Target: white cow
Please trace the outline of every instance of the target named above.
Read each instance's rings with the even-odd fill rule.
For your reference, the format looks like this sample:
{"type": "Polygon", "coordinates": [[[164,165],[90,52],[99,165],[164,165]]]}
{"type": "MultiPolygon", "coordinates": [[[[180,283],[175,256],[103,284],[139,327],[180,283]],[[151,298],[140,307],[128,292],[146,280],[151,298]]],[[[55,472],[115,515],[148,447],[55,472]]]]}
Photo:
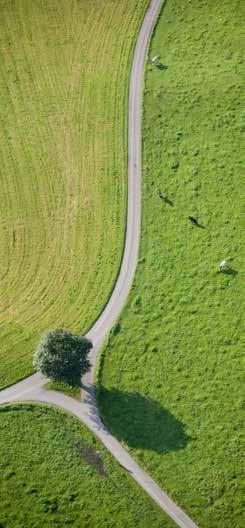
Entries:
{"type": "Polygon", "coordinates": [[[156,64],[158,60],[158,56],[156,56],[151,59],[152,64],[156,64]]]}
{"type": "Polygon", "coordinates": [[[228,267],[227,262],[228,261],[224,260],[220,262],[219,267],[220,271],[225,271],[227,268],[228,267]]]}

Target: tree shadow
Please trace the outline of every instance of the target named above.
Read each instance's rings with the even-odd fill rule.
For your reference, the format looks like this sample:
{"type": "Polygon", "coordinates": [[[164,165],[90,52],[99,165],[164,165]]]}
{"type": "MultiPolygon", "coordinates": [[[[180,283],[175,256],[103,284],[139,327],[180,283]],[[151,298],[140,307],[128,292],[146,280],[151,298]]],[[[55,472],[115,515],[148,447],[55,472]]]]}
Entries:
{"type": "Polygon", "coordinates": [[[163,71],[168,69],[168,66],[165,65],[161,63],[159,63],[156,65],[159,70],[163,71]]]}
{"type": "Polygon", "coordinates": [[[129,447],[145,449],[154,451],[158,453],[165,453],[178,450],[185,448],[190,439],[185,431],[185,426],[167,410],[162,407],[159,403],[138,393],[122,392],[114,388],[109,390],[101,386],[97,390],[97,399],[101,415],[104,423],[119,440],[125,442],[129,447]]]}

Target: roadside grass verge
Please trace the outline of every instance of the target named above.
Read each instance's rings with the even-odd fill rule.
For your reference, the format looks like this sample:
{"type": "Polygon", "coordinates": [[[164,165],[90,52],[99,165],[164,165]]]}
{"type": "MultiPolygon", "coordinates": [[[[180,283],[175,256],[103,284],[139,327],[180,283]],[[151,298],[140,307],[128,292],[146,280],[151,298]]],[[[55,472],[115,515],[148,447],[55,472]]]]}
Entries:
{"type": "Polygon", "coordinates": [[[50,381],[45,384],[45,388],[49,390],[53,390],[61,392],[69,396],[79,400],[81,399],[81,387],[76,385],[71,385],[67,383],[63,382],[55,381],[50,381]]]}
{"type": "Polygon", "coordinates": [[[79,528],[116,528],[147,528],[151,526],[159,528],[173,528],[174,524],[159,510],[109,454],[106,450],[85,427],[72,417],[49,406],[28,404],[0,407],[1,432],[0,445],[1,494],[0,517],[0,524],[6,528],[29,527],[37,528],[73,526],[79,528]]]}
{"type": "Polygon", "coordinates": [[[183,507],[201,528],[242,528],[242,466],[241,443],[242,402],[241,329],[242,286],[241,163],[241,133],[244,128],[241,111],[242,68],[241,35],[241,2],[201,0],[197,1],[167,0],[152,40],[149,56],[159,55],[158,67],[146,64],[143,129],[143,212],[141,247],[137,273],[128,303],[119,322],[117,335],[111,333],[100,370],[99,404],[104,421],[179,505],[183,507]],[[218,266],[222,259],[228,259],[231,269],[230,273],[220,273],[218,266]],[[189,215],[196,217],[203,227],[197,227],[188,220],[189,215]],[[158,196],[158,190],[167,196],[166,201],[158,196]]]}
{"type": "Polygon", "coordinates": [[[0,174],[1,196],[0,221],[0,306],[1,312],[0,335],[0,389],[32,373],[32,353],[42,333],[46,330],[61,327],[84,335],[103,308],[113,287],[119,268],[124,240],[127,182],[127,100],[129,73],[133,47],[148,1],[117,0],[72,0],[10,1],[0,0],[1,17],[0,22],[0,174]]]}

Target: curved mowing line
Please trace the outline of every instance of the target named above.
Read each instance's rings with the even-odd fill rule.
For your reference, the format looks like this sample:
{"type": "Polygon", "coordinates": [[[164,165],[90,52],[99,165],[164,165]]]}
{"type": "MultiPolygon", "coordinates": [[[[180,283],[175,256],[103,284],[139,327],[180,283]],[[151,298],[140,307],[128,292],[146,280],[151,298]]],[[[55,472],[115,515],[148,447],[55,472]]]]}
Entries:
{"type": "Polygon", "coordinates": [[[70,412],[80,420],[98,437],[111,453],[136,481],[160,507],[164,511],[171,517],[180,528],[198,528],[193,522],[161,489],[155,482],[135,461],[103,424],[100,418],[93,389],[93,377],[98,351],[105,337],[122,310],[131,287],[136,268],[140,238],[141,212],[141,104],[145,57],[149,40],[158,14],[165,0],[152,0],[149,8],[146,13],[136,44],[131,72],[129,96],[128,125],[128,196],[127,219],[125,246],[122,263],[116,284],[109,301],[101,315],[86,336],[92,340],[94,346],[90,357],[92,365],[91,372],[83,378],[85,397],[82,403],[63,394],[55,391],[46,391],[43,387],[47,379],[37,373],[5,390],[0,392],[0,404],[15,401],[32,401],[48,403],[55,405],[70,412]]]}

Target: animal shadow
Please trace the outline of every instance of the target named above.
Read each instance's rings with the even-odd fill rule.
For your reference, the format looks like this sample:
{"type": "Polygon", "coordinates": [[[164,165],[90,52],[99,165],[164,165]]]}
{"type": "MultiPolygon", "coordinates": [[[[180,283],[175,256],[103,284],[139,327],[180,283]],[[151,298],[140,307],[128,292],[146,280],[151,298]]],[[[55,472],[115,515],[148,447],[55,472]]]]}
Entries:
{"type": "Polygon", "coordinates": [[[222,273],[229,276],[233,276],[233,277],[237,275],[238,273],[238,271],[232,268],[228,268],[224,270],[223,269],[222,273]]]}
{"type": "Polygon", "coordinates": [[[166,196],[160,191],[158,191],[158,193],[157,193],[159,198],[163,201],[169,205],[171,205],[173,207],[174,204],[173,203],[171,199],[170,199],[166,196]]]}
{"type": "Polygon", "coordinates": [[[158,63],[157,66],[158,69],[162,71],[166,71],[168,68],[167,66],[161,63],[158,63]]]}
{"type": "Polygon", "coordinates": [[[165,203],[166,203],[172,207],[174,206],[173,201],[166,197],[164,199],[165,203]]]}
{"type": "Polygon", "coordinates": [[[200,224],[196,218],[190,215],[189,217],[188,215],[188,220],[194,225],[197,227],[204,229],[205,227],[201,224],[200,224]]]}

